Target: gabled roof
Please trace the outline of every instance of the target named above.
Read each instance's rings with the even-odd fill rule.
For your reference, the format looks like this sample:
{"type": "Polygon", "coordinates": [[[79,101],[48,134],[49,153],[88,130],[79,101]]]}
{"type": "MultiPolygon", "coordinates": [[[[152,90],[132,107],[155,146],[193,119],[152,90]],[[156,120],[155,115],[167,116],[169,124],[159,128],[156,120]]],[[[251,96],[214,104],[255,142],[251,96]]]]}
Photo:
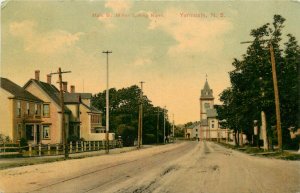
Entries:
{"type": "Polygon", "coordinates": [[[40,81],[34,79],[30,79],[23,87],[24,89],[32,82],[36,83],[44,92],[46,92],[49,97],[56,103],[60,106],[61,106],[59,96],[59,91],[54,85],[50,84],[40,81]]]}
{"type": "Polygon", "coordinates": [[[90,93],[64,93],[64,97],[65,103],[79,103],[81,102],[80,99],[90,99],[92,98],[92,94],[90,93]]]}
{"type": "Polygon", "coordinates": [[[82,105],[86,107],[86,108],[90,110],[91,113],[95,113],[99,114],[103,112],[101,111],[96,108],[92,106],[89,106],[82,102],[81,103],[82,105]]]}
{"type": "Polygon", "coordinates": [[[209,118],[213,118],[218,116],[216,109],[212,108],[214,109],[207,109],[206,114],[207,112],[207,117],[209,118]]]}
{"type": "Polygon", "coordinates": [[[201,89],[201,94],[200,98],[203,99],[214,99],[213,94],[212,88],[211,90],[210,87],[208,83],[207,78],[204,86],[202,90],[201,89]]]}
{"type": "Polygon", "coordinates": [[[192,129],[196,127],[201,123],[197,121],[198,122],[196,122],[191,125],[186,128],[188,129],[192,129]]]}
{"type": "MultiPolygon", "coordinates": [[[[36,83],[44,92],[46,92],[49,97],[60,107],[61,107],[60,92],[54,85],[40,81],[34,79],[30,79],[23,87],[24,89],[32,82],[36,83]]],[[[67,112],[71,112],[70,109],[68,109],[65,105],[65,111],[67,112]]]]}
{"type": "Polygon", "coordinates": [[[0,77],[0,82],[1,88],[2,88],[13,95],[15,99],[21,99],[26,100],[39,102],[43,102],[43,101],[26,90],[8,79],[0,77]]]}
{"type": "Polygon", "coordinates": [[[64,93],[64,99],[66,104],[81,104],[87,108],[92,113],[101,113],[103,112],[99,110],[91,105],[89,106],[82,101],[81,99],[89,99],[93,96],[92,95],[91,93],[64,93]]]}

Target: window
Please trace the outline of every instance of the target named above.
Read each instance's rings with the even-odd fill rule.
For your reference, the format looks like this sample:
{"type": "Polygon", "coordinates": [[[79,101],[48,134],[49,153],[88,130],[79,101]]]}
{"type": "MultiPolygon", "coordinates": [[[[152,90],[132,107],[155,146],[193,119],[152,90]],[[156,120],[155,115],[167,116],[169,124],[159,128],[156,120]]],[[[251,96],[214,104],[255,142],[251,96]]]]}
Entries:
{"type": "Polygon", "coordinates": [[[205,103],[204,105],[206,109],[210,108],[210,104],[209,103],[205,103]]]}
{"type": "Polygon", "coordinates": [[[20,117],[21,115],[21,102],[19,101],[17,101],[17,117],[20,117]]]}
{"type": "Polygon", "coordinates": [[[97,123],[95,124],[100,123],[101,123],[100,120],[101,122],[100,117],[100,116],[96,114],[97,115],[91,115],[91,123],[97,123]]]}
{"type": "Polygon", "coordinates": [[[43,104],[43,116],[46,117],[50,117],[50,105],[48,104],[43,104]]]}
{"type": "Polygon", "coordinates": [[[214,124],[212,124],[212,128],[214,128],[214,124]]]}
{"type": "Polygon", "coordinates": [[[199,129],[196,129],[196,133],[198,130],[199,129]]]}
{"type": "Polygon", "coordinates": [[[50,139],[50,126],[48,125],[44,125],[43,128],[43,139],[50,139]]]}
{"type": "Polygon", "coordinates": [[[26,112],[28,116],[30,113],[30,105],[28,101],[26,104],[26,112]]]}
{"type": "Polygon", "coordinates": [[[35,115],[40,115],[41,107],[41,105],[39,104],[35,104],[35,115]]]}

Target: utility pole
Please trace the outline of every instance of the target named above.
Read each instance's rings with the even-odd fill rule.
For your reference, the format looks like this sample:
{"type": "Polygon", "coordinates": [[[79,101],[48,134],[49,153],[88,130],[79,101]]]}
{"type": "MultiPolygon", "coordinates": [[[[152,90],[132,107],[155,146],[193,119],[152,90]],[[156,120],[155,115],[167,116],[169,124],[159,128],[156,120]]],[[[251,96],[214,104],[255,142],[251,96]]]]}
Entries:
{"type": "Polygon", "coordinates": [[[65,127],[65,110],[64,99],[64,95],[62,85],[62,74],[65,73],[71,73],[71,71],[61,71],[61,68],[59,68],[57,73],[50,73],[50,75],[57,74],[59,75],[60,94],[61,110],[61,116],[62,114],[61,121],[62,135],[64,147],[65,152],[64,150],[65,159],[68,159],[69,157],[68,146],[67,137],[68,129],[69,128],[65,127]]]}
{"type": "MultiPolygon", "coordinates": [[[[282,131],[281,126],[280,109],[279,94],[277,82],[276,66],[275,61],[273,46],[271,42],[272,39],[268,39],[270,40],[261,40],[258,42],[268,42],[269,44],[269,49],[271,58],[272,72],[273,81],[274,93],[275,101],[276,119],[276,123],[278,142],[278,148],[281,152],[283,150],[282,147],[282,131]]],[[[241,42],[241,44],[248,43],[253,43],[253,41],[247,41],[245,42],[241,42]]]]}
{"type": "Polygon", "coordinates": [[[166,139],[165,133],[167,132],[165,132],[166,120],[165,116],[166,106],[164,106],[164,114],[163,112],[164,120],[164,125],[163,123],[164,129],[164,133],[163,137],[164,143],[165,145],[166,139]]]}
{"type": "Polygon", "coordinates": [[[172,128],[173,140],[173,144],[175,142],[175,138],[174,127],[175,126],[174,123],[174,113],[173,116],[173,124],[172,128]]]}
{"type": "Polygon", "coordinates": [[[281,152],[282,150],[282,132],[281,125],[280,110],[279,95],[278,91],[277,78],[276,69],[274,53],[273,46],[271,42],[270,41],[269,46],[271,58],[272,69],[273,83],[274,89],[275,101],[276,115],[276,119],[278,139],[278,147],[281,152]]]}
{"type": "Polygon", "coordinates": [[[140,82],[141,86],[140,99],[139,114],[139,118],[138,133],[138,148],[141,148],[142,144],[142,135],[143,119],[143,84],[146,83],[142,81],[140,82]]]}
{"type": "Polygon", "coordinates": [[[106,97],[106,154],[110,153],[109,152],[109,70],[108,55],[112,53],[112,51],[103,51],[102,53],[106,54],[107,58],[107,80],[106,97]]]}
{"type": "Polygon", "coordinates": [[[160,110],[159,112],[159,107],[157,107],[157,126],[156,137],[157,145],[159,142],[158,134],[159,128],[159,114],[160,110]]]}

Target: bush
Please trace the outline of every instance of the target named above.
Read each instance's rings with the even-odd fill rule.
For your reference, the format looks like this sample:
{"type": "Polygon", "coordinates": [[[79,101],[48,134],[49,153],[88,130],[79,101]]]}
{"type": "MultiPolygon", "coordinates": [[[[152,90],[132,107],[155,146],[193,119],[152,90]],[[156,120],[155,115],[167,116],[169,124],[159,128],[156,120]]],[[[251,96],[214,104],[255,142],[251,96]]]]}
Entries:
{"type": "Polygon", "coordinates": [[[72,135],[68,137],[68,142],[72,142],[81,141],[81,140],[78,136],[72,135]]]}
{"type": "Polygon", "coordinates": [[[153,134],[146,134],[144,135],[143,144],[149,144],[156,143],[156,136],[153,134]]]}
{"type": "Polygon", "coordinates": [[[23,138],[21,138],[20,141],[20,145],[21,147],[28,146],[28,142],[27,139],[23,138]]]}

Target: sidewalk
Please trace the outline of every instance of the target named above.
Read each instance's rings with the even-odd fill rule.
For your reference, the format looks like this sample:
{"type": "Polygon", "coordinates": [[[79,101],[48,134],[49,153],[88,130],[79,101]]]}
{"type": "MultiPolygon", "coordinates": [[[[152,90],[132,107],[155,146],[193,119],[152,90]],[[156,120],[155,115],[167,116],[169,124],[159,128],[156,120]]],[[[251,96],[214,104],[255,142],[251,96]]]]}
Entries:
{"type": "MultiPolygon", "coordinates": [[[[54,155],[56,156],[52,156],[32,157],[10,158],[0,158],[0,170],[3,169],[9,168],[22,166],[39,164],[52,162],[59,161],[63,161],[64,159],[64,155],[54,155]]],[[[96,156],[105,155],[105,150],[100,150],[98,151],[94,151],[78,153],[74,153],[69,155],[70,159],[78,159],[88,157],[96,156]]],[[[137,147],[133,146],[135,147],[127,147],[111,149],[109,151],[109,155],[114,154],[124,153],[127,152],[137,150],[137,147]]],[[[143,145],[142,149],[153,147],[153,145],[143,145]]]]}

